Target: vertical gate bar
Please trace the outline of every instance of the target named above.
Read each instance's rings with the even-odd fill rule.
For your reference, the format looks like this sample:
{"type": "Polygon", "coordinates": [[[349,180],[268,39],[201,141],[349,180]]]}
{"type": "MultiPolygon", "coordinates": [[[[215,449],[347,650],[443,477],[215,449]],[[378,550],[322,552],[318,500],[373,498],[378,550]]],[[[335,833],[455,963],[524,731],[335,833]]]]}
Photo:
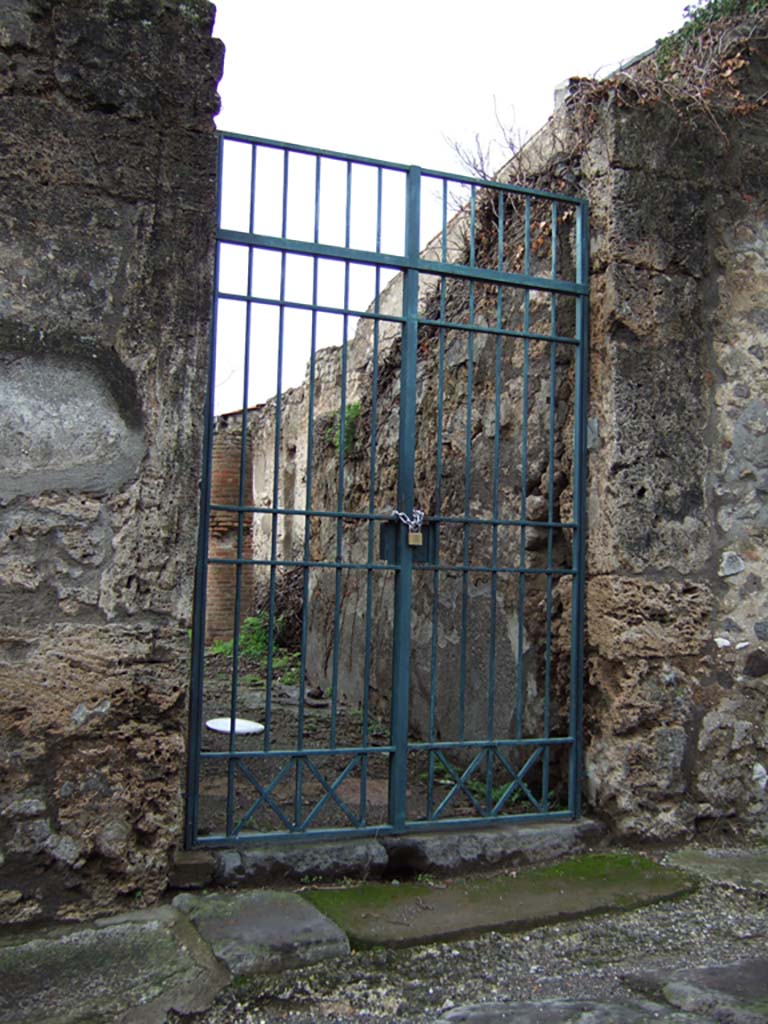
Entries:
{"type": "Polygon", "coordinates": [[[476,266],[476,188],[474,184],[470,186],[470,222],[469,245],[469,263],[470,267],[476,266]]]}
{"type": "MultiPolygon", "coordinates": [[[[343,515],[345,484],[346,426],[348,357],[347,331],[350,302],[350,261],[344,260],[344,287],[342,320],[340,408],[338,414],[339,444],[338,448],[339,468],[337,486],[336,531],[336,560],[339,564],[343,558],[343,515]]],[[[339,643],[342,583],[342,570],[337,563],[335,571],[331,706],[330,727],[330,747],[336,747],[338,713],[338,686],[340,651],[339,643]]],[[[345,245],[348,249],[350,245],[351,188],[352,174],[352,163],[346,160],[345,245]]]]}
{"type": "MultiPolygon", "coordinates": [[[[436,418],[436,449],[434,515],[436,532],[434,554],[435,563],[439,565],[440,519],[442,503],[443,439],[445,349],[446,330],[442,324],[446,318],[446,277],[440,277],[440,317],[441,325],[438,329],[438,388],[436,418]]],[[[438,655],[440,572],[436,567],[432,574],[432,628],[430,658],[430,695],[428,737],[430,743],[434,743],[436,739],[437,660],[438,655]]],[[[427,795],[425,811],[428,820],[432,819],[434,807],[434,784],[435,752],[430,748],[427,757],[427,795]]],[[[441,222],[441,259],[443,263],[447,261],[448,183],[444,178],[442,185],[441,222]]]]}
{"type": "Polygon", "coordinates": [[[525,569],[526,565],[526,528],[525,524],[527,477],[527,408],[528,386],[528,338],[524,342],[523,388],[523,421],[521,435],[521,515],[524,524],[520,527],[519,550],[518,602],[517,657],[516,733],[517,738],[521,738],[523,730],[524,669],[525,615],[526,587],[525,569]]]}
{"type": "MultiPolygon", "coordinates": [[[[558,274],[557,270],[558,258],[558,224],[559,208],[557,200],[551,201],[551,261],[550,272],[552,280],[557,279],[558,274]]],[[[556,293],[553,292],[551,297],[556,298],[556,293]]]]}
{"type": "Polygon", "coordinates": [[[383,198],[383,170],[381,166],[377,166],[377,203],[376,226],[376,231],[375,236],[376,240],[375,251],[377,254],[381,253],[382,212],[383,198]]]}
{"type": "MultiPolygon", "coordinates": [[[[547,533],[547,550],[546,603],[545,612],[546,620],[543,737],[549,739],[551,724],[551,647],[552,643],[553,567],[554,526],[549,526],[547,533]]],[[[547,497],[547,518],[550,523],[554,523],[554,485],[557,379],[557,342],[550,340],[550,372],[549,421],[548,427],[549,439],[547,497]]],[[[553,281],[557,276],[558,216],[558,204],[553,200],[551,219],[551,274],[553,281]]],[[[545,745],[543,753],[542,774],[542,804],[545,810],[548,806],[551,752],[549,746],[545,745]]],[[[550,295],[551,310],[550,317],[550,334],[553,338],[557,332],[557,295],[553,291],[550,295]]]]}
{"type": "MultiPolygon", "coordinates": [[[[419,273],[416,267],[419,257],[421,173],[419,167],[409,167],[406,179],[406,218],[405,257],[408,265],[404,272],[403,291],[403,327],[401,347],[398,465],[398,508],[411,514],[414,504],[415,410],[418,327],[419,273]]],[[[396,829],[402,829],[405,821],[405,799],[407,778],[410,656],[410,628],[412,589],[412,550],[402,527],[398,530],[397,561],[395,595],[391,724],[391,741],[393,748],[390,770],[389,801],[390,824],[396,829]]]]}
{"type": "Polygon", "coordinates": [[[351,231],[351,197],[352,175],[352,162],[347,159],[346,164],[347,171],[346,178],[345,220],[345,248],[350,249],[351,231]]]}
{"type": "MultiPolygon", "coordinates": [[[[366,623],[361,735],[361,745],[367,750],[370,741],[369,730],[372,640],[373,582],[374,571],[371,567],[375,556],[376,473],[379,351],[380,335],[380,321],[375,319],[373,325],[373,347],[372,356],[373,374],[371,392],[371,403],[369,480],[367,540],[366,605],[365,619],[366,623]]],[[[383,170],[379,165],[377,172],[375,251],[380,254],[381,248],[383,186],[383,170]]],[[[361,755],[360,811],[363,825],[367,822],[367,802],[368,756],[367,752],[361,755]]],[[[377,318],[380,310],[381,280],[381,267],[377,265],[375,269],[374,313],[377,318]]]]}
{"type": "Polygon", "coordinates": [[[475,313],[475,280],[469,279],[469,330],[467,336],[467,390],[465,438],[464,495],[464,521],[462,525],[463,540],[462,601],[460,658],[459,701],[459,739],[462,743],[465,738],[465,713],[467,665],[467,639],[469,619],[469,586],[470,542],[468,521],[471,516],[471,477],[472,429],[474,373],[474,337],[475,313]]]}
{"type": "Polygon", "coordinates": [[[441,259],[443,263],[447,262],[447,227],[448,223],[447,212],[447,202],[448,182],[444,178],[442,186],[442,210],[441,233],[441,259]]]}
{"type": "MultiPolygon", "coordinates": [[[[251,349],[252,303],[247,301],[246,308],[244,345],[244,364],[238,492],[238,513],[235,583],[235,599],[231,685],[230,694],[230,725],[228,741],[229,756],[227,761],[228,775],[226,817],[227,821],[227,834],[231,835],[234,829],[234,816],[236,753],[235,719],[237,715],[239,682],[240,639],[241,629],[243,559],[245,487],[248,446],[248,399],[251,349]]],[[[257,158],[257,147],[254,143],[251,147],[250,189],[249,200],[249,231],[254,232],[257,158]]],[[[253,272],[253,245],[247,247],[247,292],[250,297],[253,272]]]]}
{"type": "MultiPolygon", "coordinates": [[[[362,728],[361,743],[366,749],[369,745],[369,695],[371,679],[372,627],[373,599],[373,570],[371,566],[374,560],[375,550],[374,543],[375,537],[374,522],[376,491],[376,454],[379,344],[380,326],[379,321],[375,319],[373,327],[373,375],[371,393],[371,407],[369,480],[367,538],[366,600],[365,622],[363,695],[362,704],[362,728]]],[[[368,758],[364,753],[361,760],[361,790],[360,809],[364,816],[368,813],[366,801],[368,758]]],[[[374,303],[374,314],[379,313],[380,267],[376,267],[375,275],[376,285],[376,297],[374,303]]]]}
{"type": "MultiPolygon", "coordinates": [[[[220,290],[220,241],[214,243],[213,292],[209,338],[209,355],[202,441],[202,468],[200,488],[200,507],[194,592],[191,667],[191,687],[188,722],[188,750],[185,837],[185,848],[190,849],[195,843],[198,833],[200,778],[200,763],[203,705],[208,549],[210,518],[216,355],[216,333],[218,318],[218,297],[220,290]]],[[[216,199],[216,227],[220,227],[222,212],[222,177],[224,138],[220,135],[217,142],[216,199]]]]}
{"type": "Polygon", "coordinates": [[[289,183],[288,173],[289,167],[289,148],[279,147],[283,153],[282,201],[281,238],[287,239],[287,221],[286,212],[288,203],[289,183]]]}
{"type": "MultiPolygon", "coordinates": [[[[524,664],[526,581],[525,573],[526,563],[526,545],[528,449],[529,375],[530,289],[525,288],[523,303],[523,329],[525,337],[523,343],[523,401],[521,431],[521,515],[518,593],[518,634],[516,732],[517,738],[521,738],[523,731],[523,704],[525,691],[524,664]]],[[[530,244],[531,210],[530,196],[525,197],[524,236],[524,271],[526,276],[530,276],[530,244]]]]}
{"type": "Polygon", "coordinates": [[[503,272],[504,256],[504,233],[505,225],[504,221],[505,215],[505,193],[501,191],[497,193],[498,201],[497,226],[497,269],[503,272]]]}
{"type": "MultiPolygon", "coordinates": [[[[304,729],[306,682],[306,656],[308,636],[309,580],[311,570],[307,564],[310,560],[310,546],[312,498],[313,436],[317,342],[318,272],[318,258],[315,254],[313,258],[313,269],[308,396],[307,443],[304,520],[302,603],[302,629],[299,692],[299,703],[297,719],[297,750],[302,752],[304,744],[304,729]]],[[[294,825],[298,828],[302,814],[303,780],[304,758],[296,758],[296,782],[294,796],[294,825]]],[[[316,155],[315,163],[313,240],[316,245],[319,241],[319,228],[321,173],[321,159],[316,155]]]]}
{"type": "MultiPolygon", "coordinates": [[[[575,402],[574,465],[578,468],[574,473],[574,520],[576,524],[574,540],[574,567],[576,574],[573,584],[576,592],[572,594],[570,710],[570,734],[572,739],[569,808],[574,817],[580,814],[581,795],[583,694],[583,648],[586,545],[586,476],[587,470],[586,425],[588,388],[589,292],[576,298],[576,329],[578,342],[575,366],[575,402]]],[[[576,236],[576,276],[579,284],[587,285],[589,278],[589,242],[588,209],[586,201],[582,201],[578,209],[576,236]]]]}
{"type": "MultiPolygon", "coordinates": [[[[372,609],[373,570],[369,567],[374,560],[375,523],[374,518],[376,506],[376,442],[377,436],[379,348],[380,340],[380,321],[375,318],[373,326],[373,350],[372,354],[373,372],[371,399],[371,442],[369,466],[368,527],[368,561],[369,565],[366,582],[366,629],[363,704],[362,742],[367,748],[369,740],[369,701],[372,625],[371,619],[372,609]]],[[[381,251],[383,185],[383,168],[377,167],[377,176],[376,253],[381,251]]],[[[375,268],[375,283],[374,313],[377,318],[380,308],[381,284],[381,268],[378,264],[375,268]]]]}
{"type": "Polygon", "coordinates": [[[315,156],[315,177],[314,200],[313,229],[313,241],[316,246],[319,242],[320,210],[321,169],[321,157],[315,156]]]}
{"type": "MultiPolygon", "coordinates": [[[[498,520],[500,516],[499,496],[500,474],[500,432],[502,357],[502,336],[497,334],[494,391],[494,441],[492,483],[492,517],[494,521],[492,528],[491,575],[491,608],[489,638],[489,676],[487,738],[490,744],[495,738],[496,633],[497,622],[498,578],[495,570],[498,563],[498,520]]],[[[497,204],[497,269],[503,270],[504,248],[504,191],[497,191],[494,197],[497,204]]],[[[493,803],[493,777],[494,759],[493,748],[489,746],[486,767],[486,816],[490,816],[493,803]]],[[[496,327],[500,330],[503,326],[503,287],[497,284],[496,327]]]]}
{"type": "MultiPolygon", "coordinates": [[[[494,521],[492,527],[490,610],[487,728],[487,739],[490,744],[495,738],[494,720],[495,716],[497,599],[498,579],[497,570],[498,560],[498,525],[497,521],[500,517],[499,498],[500,456],[500,386],[502,367],[502,338],[497,334],[495,360],[494,435],[492,482],[492,517],[494,521]]],[[[486,774],[486,816],[489,816],[492,807],[493,771],[494,761],[493,748],[489,746],[487,755],[486,774]]],[[[497,286],[497,307],[496,326],[502,328],[502,295],[501,286],[497,286]]]]}
{"type": "MultiPolygon", "coordinates": [[[[275,422],[273,463],[270,564],[267,659],[265,691],[264,751],[269,752],[271,745],[272,697],[274,664],[276,593],[276,563],[278,555],[279,508],[280,474],[280,453],[282,422],[282,390],[287,264],[287,253],[282,251],[278,317],[276,368],[275,422]]],[[[287,233],[288,191],[289,183],[289,151],[285,149],[283,163],[283,186],[281,228],[283,238],[287,233]]]]}
{"type": "MultiPolygon", "coordinates": [[[[434,511],[436,535],[434,553],[435,563],[439,565],[440,519],[442,504],[443,441],[445,350],[446,329],[442,326],[438,329],[438,389],[436,419],[436,455],[434,511]]],[[[432,599],[432,628],[430,658],[430,696],[428,737],[430,743],[435,743],[436,737],[437,667],[439,632],[440,571],[436,567],[432,573],[433,594],[432,599]]],[[[431,819],[433,811],[434,769],[434,750],[430,750],[428,756],[427,805],[426,809],[427,817],[431,819]]],[[[445,277],[440,279],[440,320],[444,321],[446,316],[445,277]]]]}
{"type": "MultiPolygon", "coordinates": [[[[501,405],[502,337],[497,333],[496,340],[494,397],[494,424],[492,486],[492,517],[494,521],[492,527],[491,568],[491,601],[489,631],[489,675],[487,733],[487,740],[491,742],[494,738],[496,663],[497,592],[498,584],[498,576],[496,571],[498,564],[498,520],[500,516],[499,496],[500,474],[500,425],[501,405]]],[[[496,328],[502,328],[502,288],[497,284],[496,328]]]]}

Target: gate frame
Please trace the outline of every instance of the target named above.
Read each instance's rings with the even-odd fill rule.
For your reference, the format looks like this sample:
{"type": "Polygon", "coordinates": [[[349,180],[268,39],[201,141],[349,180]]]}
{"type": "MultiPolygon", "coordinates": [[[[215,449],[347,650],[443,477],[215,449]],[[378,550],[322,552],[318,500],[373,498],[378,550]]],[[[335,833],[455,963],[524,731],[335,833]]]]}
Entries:
{"type": "MultiPolygon", "coordinates": [[[[589,314],[589,208],[586,199],[525,187],[228,132],[218,133],[217,180],[217,221],[208,376],[204,427],[197,566],[195,573],[184,839],[186,848],[274,842],[316,842],[329,836],[344,837],[485,827],[490,824],[579,818],[581,811],[586,540],[587,421],[589,314]],[[407,822],[405,796],[408,764],[409,688],[411,644],[410,639],[413,552],[400,530],[395,578],[394,630],[410,640],[393,647],[388,824],[362,828],[320,829],[290,833],[249,833],[243,836],[199,836],[198,821],[203,705],[207,576],[214,424],[214,400],[221,243],[228,242],[266,249],[392,268],[403,275],[403,296],[400,383],[401,388],[399,445],[398,508],[414,509],[414,475],[401,472],[415,447],[419,277],[422,273],[573,295],[575,302],[574,358],[573,521],[562,525],[573,529],[569,736],[560,740],[569,743],[569,807],[564,811],[407,822]],[[223,150],[227,140],[323,158],[402,172],[406,175],[406,237],[403,257],[236,231],[221,228],[223,150]],[[422,259],[420,243],[420,201],[422,176],[479,188],[494,188],[518,195],[564,203],[576,210],[574,281],[497,272],[474,266],[422,259]]],[[[240,586],[236,595],[235,624],[240,622],[240,586]]],[[[249,345],[245,345],[245,378],[247,383],[249,345]]],[[[242,433],[244,447],[247,430],[244,414],[242,433]]]]}

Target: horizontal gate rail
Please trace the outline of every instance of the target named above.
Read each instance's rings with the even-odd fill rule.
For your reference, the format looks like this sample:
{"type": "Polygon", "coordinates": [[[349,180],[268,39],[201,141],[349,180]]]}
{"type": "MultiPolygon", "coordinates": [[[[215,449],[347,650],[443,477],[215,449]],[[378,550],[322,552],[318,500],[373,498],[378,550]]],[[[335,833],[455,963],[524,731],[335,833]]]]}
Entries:
{"type": "MultiPolygon", "coordinates": [[[[365,563],[338,561],[323,561],[275,559],[230,559],[211,557],[208,564],[214,565],[245,566],[244,565],[318,568],[329,569],[355,569],[388,571],[399,569],[402,564],[396,561],[385,563],[365,563]]],[[[433,571],[511,574],[515,575],[573,577],[577,576],[577,570],[565,568],[559,569],[512,567],[491,567],[466,563],[446,564],[435,562],[425,566],[414,565],[414,571],[433,571]]]]}
{"type": "MultiPolygon", "coordinates": [[[[587,286],[572,282],[520,274],[514,275],[514,282],[509,274],[491,269],[463,266],[444,262],[419,259],[413,260],[388,254],[321,244],[280,237],[253,234],[222,229],[219,233],[220,241],[248,247],[255,246],[261,249],[277,251],[281,253],[308,256],[362,264],[373,264],[380,267],[403,271],[410,269],[431,275],[441,275],[453,278],[464,278],[483,283],[508,285],[513,283],[520,287],[572,295],[583,295],[587,293],[587,286]]],[[[533,193],[538,199],[542,196],[538,193],[533,193]]]]}
{"type": "MultiPolygon", "coordinates": [[[[468,520],[462,517],[452,516],[432,516],[429,521],[461,525],[469,521],[472,525],[503,526],[556,526],[562,528],[575,528],[578,524],[574,521],[552,521],[494,517],[474,517],[468,520]]],[[[211,510],[251,513],[263,513],[322,518],[335,518],[337,514],[319,510],[309,511],[305,509],[250,505],[237,506],[237,505],[211,503],[211,510]]],[[[344,510],[344,519],[383,522],[392,522],[392,514],[358,513],[344,510]]]]}

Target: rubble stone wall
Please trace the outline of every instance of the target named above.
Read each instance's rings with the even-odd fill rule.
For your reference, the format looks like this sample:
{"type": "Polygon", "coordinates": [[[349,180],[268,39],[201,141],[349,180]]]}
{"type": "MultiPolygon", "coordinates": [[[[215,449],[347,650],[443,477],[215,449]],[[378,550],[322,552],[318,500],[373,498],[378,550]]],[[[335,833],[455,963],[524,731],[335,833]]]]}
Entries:
{"type": "MultiPolygon", "coordinates": [[[[768,387],[765,301],[768,267],[768,191],[761,171],[768,142],[766,108],[713,120],[703,109],[619,103],[615,95],[606,103],[581,165],[592,207],[592,307],[591,412],[599,436],[590,457],[586,684],[588,802],[626,837],[675,840],[699,832],[766,829],[768,748],[768,646],[766,642],[766,490],[768,486],[768,387]]],[[[760,43],[750,50],[750,74],[763,81],[767,54],[760,43]]]]}
{"type": "Polygon", "coordinates": [[[0,920],[24,921],[43,915],[74,916],[151,900],[165,887],[171,849],[181,841],[181,781],[185,766],[184,737],[203,402],[210,308],[216,150],[213,124],[223,49],[211,36],[214,8],[205,0],[9,0],[0,9],[0,607],[0,920]]]}

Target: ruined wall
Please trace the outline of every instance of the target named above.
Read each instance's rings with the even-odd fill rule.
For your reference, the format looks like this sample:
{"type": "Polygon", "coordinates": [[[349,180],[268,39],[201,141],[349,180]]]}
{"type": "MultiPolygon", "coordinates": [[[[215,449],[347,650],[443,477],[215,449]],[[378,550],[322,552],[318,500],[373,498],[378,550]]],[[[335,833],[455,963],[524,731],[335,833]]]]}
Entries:
{"type": "MultiPolygon", "coordinates": [[[[0,453],[0,767],[0,916],[16,922],[49,913],[74,916],[155,896],[165,885],[169,855],[180,839],[188,630],[193,580],[200,434],[211,282],[215,148],[212,123],[222,51],[210,38],[213,9],[205,0],[8,0],[0,10],[0,453]]],[[[768,316],[768,192],[764,172],[767,139],[765,107],[750,103],[768,92],[764,31],[721,47],[719,59],[746,99],[739,109],[666,97],[618,81],[577,90],[517,168],[530,184],[583,190],[592,205],[592,335],[586,698],[588,804],[628,837],[671,838],[714,826],[765,827],[768,756],[768,566],[765,497],[768,486],[768,316]]],[[[285,400],[281,490],[300,509],[307,414],[297,393],[285,400]]],[[[327,431],[338,408],[338,359],[322,354],[318,466],[334,463],[327,431]]],[[[257,504],[270,506],[270,430],[253,430],[249,466],[257,504]]],[[[380,498],[391,492],[397,403],[395,393],[382,400],[380,498]]],[[[353,687],[361,607],[346,594],[341,639],[353,687]]],[[[360,336],[350,373],[348,401],[364,401],[371,341],[360,336]]],[[[310,632],[313,665],[327,660],[327,633],[320,618],[310,632]]],[[[434,393],[426,360],[418,384],[424,425],[434,393]]],[[[271,516],[253,520],[255,551],[271,543],[271,516]]],[[[489,353],[478,340],[478,387],[489,378],[489,353]]],[[[384,629],[375,650],[385,675],[391,657],[384,629]]],[[[278,537],[283,550],[300,556],[302,535],[278,537]]],[[[561,512],[568,507],[568,465],[562,465],[561,512]]],[[[423,464],[418,488],[429,502],[429,465],[423,464]]],[[[382,374],[396,340],[381,338],[382,374]]],[[[363,463],[350,469],[349,487],[364,483],[363,463]]],[[[489,428],[478,401],[478,436],[489,428]]],[[[217,524],[231,549],[231,523],[217,524]]]]}
{"type": "Polygon", "coordinates": [[[80,916],[109,906],[150,899],[164,888],[170,851],[180,840],[187,655],[197,516],[201,414],[207,353],[215,195],[215,140],[212,121],[223,50],[210,36],[214,8],[204,0],[10,0],[0,10],[0,448],[0,772],[0,913],[5,920],[26,920],[42,914],[80,916]]]}
{"type": "Polygon", "coordinates": [[[765,93],[766,44],[735,42],[721,57],[743,59],[740,108],[713,100],[714,115],[700,104],[652,97],[628,102],[620,86],[600,99],[595,127],[581,165],[593,212],[591,407],[598,438],[590,458],[587,614],[587,785],[589,802],[624,834],[640,838],[675,838],[711,828],[766,828],[765,764],[768,751],[768,657],[765,652],[766,521],[765,502],[768,462],[768,404],[765,299],[768,282],[765,162],[768,122],[765,108],[749,102],[765,93]]]}

